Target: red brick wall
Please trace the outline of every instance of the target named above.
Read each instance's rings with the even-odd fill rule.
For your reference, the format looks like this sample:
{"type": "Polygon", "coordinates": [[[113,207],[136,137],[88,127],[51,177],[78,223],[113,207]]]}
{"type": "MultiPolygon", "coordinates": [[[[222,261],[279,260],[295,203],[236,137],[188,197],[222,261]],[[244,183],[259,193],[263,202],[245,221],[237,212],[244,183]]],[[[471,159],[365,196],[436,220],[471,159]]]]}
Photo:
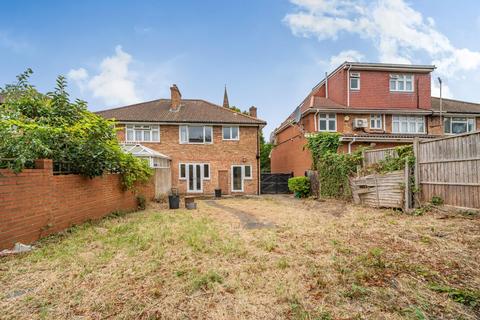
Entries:
{"type": "MultiPolygon", "coordinates": [[[[237,141],[226,141],[222,140],[222,126],[213,126],[213,144],[179,144],[179,125],[160,125],[160,143],[146,143],[142,142],[141,144],[158,151],[168,156],[172,159],[172,187],[178,188],[180,193],[184,194],[187,190],[187,181],[179,179],[179,163],[210,163],[210,180],[203,180],[203,186],[204,194],[214,194],[214,189],[219,186],[218,179],[218,170],[228,170],[229,176],[229,190],[222,190],[222,193],[231,193],[231,165],[251,165],[253,174],[252,179],[244,180],[244,192],[236,192],[233,194],[257,194],[258,190],[258,163],[257,156],[259,144],[258,127],[250,127],[244,126],[240,127],[240,139],[237,141]]],[[[125,140],[124,129],[123,125],[118,125],[119,130],[117,136],[122,143],[125,140]]]]}
{"type": "MultiPolygon", "coordinates": [[[[350,90],[350,106],[353,108],[417,108],[417,104],[422,109],[431,109],[431,74],[419,73],[414,73],[414,92],[409,93],[405,92],[390,92],[389,85],[390,76],[391,72],[383,71],[353,71],[360,73],[360,90],[350,90]],[[417,92],[419,97],[417,103],[417,92]],[[417,80],[418,82],[418,92],[417,90],[417,80]]],[[[347,71],[341,70],[330,78],[328,84],[329,98],[334,101],[347,106],[347,71]]],[[[325,91],[323,86],[316,91],[315,95],[325,97],[325,91]]]]}
{"type": "MultiPolygon", "coordinates": [[[[98,219],[114,211],[130,211],[136,209],[136,197],[134,191],[122,191],[120,175],[107,175],[91,179],[76,175],[53,175],[51,160],[39,160],[36,164],[37,169],[26,169],[17,175],[6,169],[0,169],[0,249],[12,247],[16,242],[29,243],[49,234],[57,232],[76,224],[92,219],[98,219]]],[[[154,188],[152,184],[148,184],[139,188],[138,193],[144,194],[148,198],[154,198],[154,188]]]]}

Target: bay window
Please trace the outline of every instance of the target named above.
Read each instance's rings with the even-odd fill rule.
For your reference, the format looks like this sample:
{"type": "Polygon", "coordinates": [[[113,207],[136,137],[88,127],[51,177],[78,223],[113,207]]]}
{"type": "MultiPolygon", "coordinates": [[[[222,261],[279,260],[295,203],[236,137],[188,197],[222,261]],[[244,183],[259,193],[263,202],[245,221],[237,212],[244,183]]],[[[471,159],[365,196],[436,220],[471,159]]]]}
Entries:
{"type": "Polygon", "coordinates": [[[412,134],[425,133],[425,118],[422,116],[412,116],[392,115],[392,133],[408,133],[412,134]]]}
{"type": "Polygon", "coordinates": [[[213,130],[211,126],[196,126],[189,125],[185,126],[179,126],[180,134],[180,144],[209,144],[213,142],[213,130]]]}
{"type": "Polygon", "coordinates": [[[158,125],[142,125],[126,125],[126,142],[160,142],[160,133],[158,125]]]}
{"type": "Polygon", "coordinates": [[[444,133],[449,134],[459,134],[464,133],[471,132],[475,131],[475,118],[459,117],[445,117],[444,120],[444,133]]]}

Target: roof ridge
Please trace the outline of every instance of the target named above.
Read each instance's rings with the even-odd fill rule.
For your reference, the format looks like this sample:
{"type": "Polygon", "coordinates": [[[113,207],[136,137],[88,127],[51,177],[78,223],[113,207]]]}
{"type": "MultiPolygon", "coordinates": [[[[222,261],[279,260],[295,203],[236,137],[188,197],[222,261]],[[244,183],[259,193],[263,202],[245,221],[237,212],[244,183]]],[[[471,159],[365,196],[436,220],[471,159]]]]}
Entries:
{"type": "MultiPolygon", "coordinates": [[[[480,105],[480,103],[474,102],[465,101],[456,99],[446,98],[442,97],[442,100],[446,100],[451,101],[464,103],[478,105],[480,105]]],[[[440,99],[440,97],[431,96],[431,98],[440,99]]]]}
{"type": "Polygon", "coordinates": [[[150,103],[163,100],[171,100],[169,99],[165,99],[159,98],[161,99],[157,99],[141,102],[124,106],[112,108],[101,110],[95,111],[95,113],[100,112],[115,110],[123,109],[126,108],[133,107],[144,104],[149,103],[150,103]]]}
{"type": "Polygon", "coordinates": [[[261,119],[253,117],[249,115],[245,114],[241,112],[238,112],[230,108],[226,108],[222,106],[216,104],[203,99],[199,99],[197,100],[202,101],[213,106],[221,108],[229,111],[235,114],[239,114],[240,115],[248,118],[253,120],[262,121],[261,119]]]}

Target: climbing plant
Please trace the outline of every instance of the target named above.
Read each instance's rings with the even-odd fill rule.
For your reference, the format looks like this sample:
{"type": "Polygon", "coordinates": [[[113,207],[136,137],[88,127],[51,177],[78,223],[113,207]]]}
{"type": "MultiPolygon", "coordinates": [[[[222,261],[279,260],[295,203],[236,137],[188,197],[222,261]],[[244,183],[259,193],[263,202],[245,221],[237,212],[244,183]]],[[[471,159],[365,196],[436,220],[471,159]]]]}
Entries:
{"type": "Polygon", "coordinates": [[[317,170],[317,165],[319,160],[322,155],[328,152],[337,152],[337,150],[340,145],[340,133],[321,132],[307,137],[307,142],[306,146],[311,152],[313,170],[317,170]]]}

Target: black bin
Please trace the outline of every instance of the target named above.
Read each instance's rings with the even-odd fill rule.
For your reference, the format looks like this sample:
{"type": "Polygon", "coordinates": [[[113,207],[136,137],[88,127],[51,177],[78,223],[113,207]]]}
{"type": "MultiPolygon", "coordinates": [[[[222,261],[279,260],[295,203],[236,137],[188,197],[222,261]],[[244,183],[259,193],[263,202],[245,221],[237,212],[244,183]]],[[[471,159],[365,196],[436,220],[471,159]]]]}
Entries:
{"type": "Polygon", "coordinates": [[[216,188],[215,191],[215,197],[219,198],[219,196],[220,198],[222,194],[222,190],[220,188],[216,188]]]}
{"type": "Polygon", "coordinates": [[[180,197],[177,195],[169,195],[169,209],[178,209],[179,207],[180,201],[180,197]]]}

